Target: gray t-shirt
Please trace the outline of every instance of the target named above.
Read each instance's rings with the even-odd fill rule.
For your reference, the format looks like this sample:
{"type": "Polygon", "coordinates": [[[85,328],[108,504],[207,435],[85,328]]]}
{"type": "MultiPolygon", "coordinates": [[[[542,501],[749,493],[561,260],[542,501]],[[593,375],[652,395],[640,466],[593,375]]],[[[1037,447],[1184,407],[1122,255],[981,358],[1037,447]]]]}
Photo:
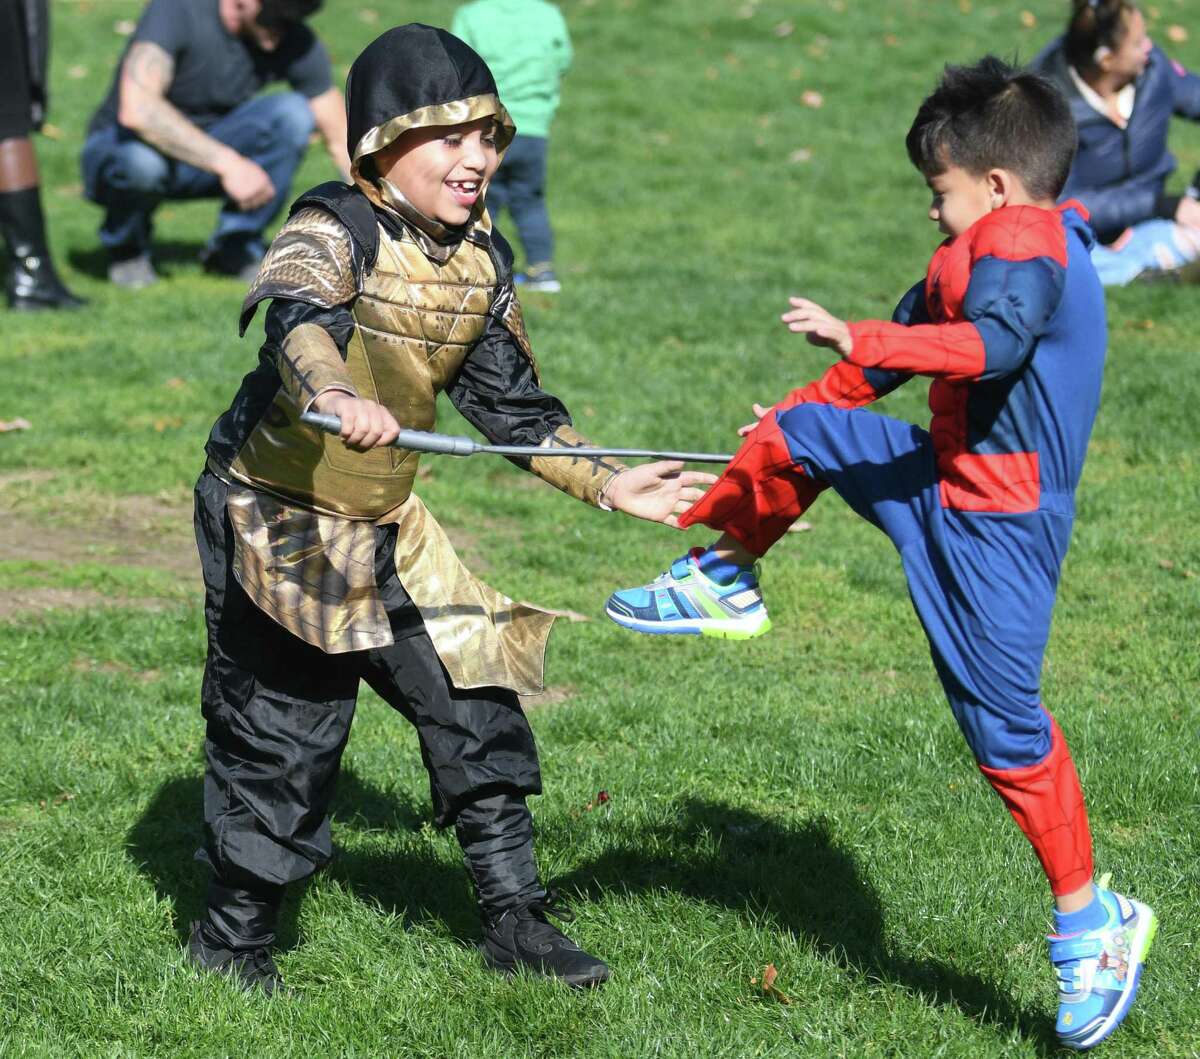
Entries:
{"type": "MultiPolygon", "coordinates": [[[[285,81],[310,100],[328,90],[333,83],[329,54],[310,28],[302,24],[289,26],[275,51],[265,52],[246,39],[230,35],[218,16],[218,0],[149,0],[129,43],[154,42],[175,60],[174,77],[165,98],[200,128],[207,128],[272,82],[285,81]]],[[[88,133],[117,124],[118,90],[123,53],[108,94],[90,122],[88,133]]]]}

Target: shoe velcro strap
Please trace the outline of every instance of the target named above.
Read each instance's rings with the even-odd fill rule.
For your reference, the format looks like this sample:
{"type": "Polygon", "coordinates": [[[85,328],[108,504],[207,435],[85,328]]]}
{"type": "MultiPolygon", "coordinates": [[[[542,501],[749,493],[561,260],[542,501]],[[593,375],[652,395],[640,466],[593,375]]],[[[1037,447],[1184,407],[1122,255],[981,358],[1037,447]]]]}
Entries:
{"type": "Polygon", "coordinates": [[[1081,959],[1099,957],[1104,948],[1097,937],[1080,937],[1067,939],[1051,941],[1049,948],[1051,962],[1056,964],[1069,962],[1081,959]]]}

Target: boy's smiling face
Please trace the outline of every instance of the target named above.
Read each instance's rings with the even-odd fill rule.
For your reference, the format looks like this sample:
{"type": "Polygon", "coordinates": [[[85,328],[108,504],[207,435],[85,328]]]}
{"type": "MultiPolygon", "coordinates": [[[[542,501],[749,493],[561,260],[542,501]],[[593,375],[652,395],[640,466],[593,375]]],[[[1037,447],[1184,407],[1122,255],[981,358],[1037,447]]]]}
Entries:
{"type": "Polygon", "coordinates": [[[408,131],[375,155],[379,174],[397,187],[414,207],[427,216],[454,227],[467,223],[476,203],[499,164],[495,120],[489,117],[472,122],[450,126],[432,126],[408,131]]]}
{"type": "Polygon", "coordinates": [[[959,166],[951,165],[940,173],[927,177],[926,182],[933,196],[928,213],[929,218],[938,223],[939,230],[944,234],[953,237],[960,235],[986,214],[996,207],[996,191],[991,172],[976,176],[959,166]]]}

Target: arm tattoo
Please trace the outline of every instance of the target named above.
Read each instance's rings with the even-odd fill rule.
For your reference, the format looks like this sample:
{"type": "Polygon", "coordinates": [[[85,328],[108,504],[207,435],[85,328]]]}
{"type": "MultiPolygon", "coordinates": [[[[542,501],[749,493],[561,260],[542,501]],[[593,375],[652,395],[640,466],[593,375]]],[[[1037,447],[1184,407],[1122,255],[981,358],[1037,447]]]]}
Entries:
{"type": "Polygon", "coordinates": [[[173,158],[209,171],[222,145],[199,128],[165,98],[174,74],[174,60],[163,48],[150,42],[134,42],[123,62],[120,93],[123,104],[131,104],[137,123],[134,129],[146,142],[173,158]]]}

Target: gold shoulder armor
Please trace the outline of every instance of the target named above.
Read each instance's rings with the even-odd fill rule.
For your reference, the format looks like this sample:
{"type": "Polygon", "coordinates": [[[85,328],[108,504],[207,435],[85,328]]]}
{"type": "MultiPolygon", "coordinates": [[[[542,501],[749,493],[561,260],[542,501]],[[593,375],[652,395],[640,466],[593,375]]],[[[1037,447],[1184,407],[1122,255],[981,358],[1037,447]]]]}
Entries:
{"type": "Polygon", "coordinates": [[[276,236],[264,258],[242,306],[240,332],[244,334],[259,302],[276,297],[285,297],[328,308],[351,301],[358,292],[353,261],[352,241],[348,232],[333,215],[319,208],[309,207],[301,210],[291,217],[276,236]]]}

